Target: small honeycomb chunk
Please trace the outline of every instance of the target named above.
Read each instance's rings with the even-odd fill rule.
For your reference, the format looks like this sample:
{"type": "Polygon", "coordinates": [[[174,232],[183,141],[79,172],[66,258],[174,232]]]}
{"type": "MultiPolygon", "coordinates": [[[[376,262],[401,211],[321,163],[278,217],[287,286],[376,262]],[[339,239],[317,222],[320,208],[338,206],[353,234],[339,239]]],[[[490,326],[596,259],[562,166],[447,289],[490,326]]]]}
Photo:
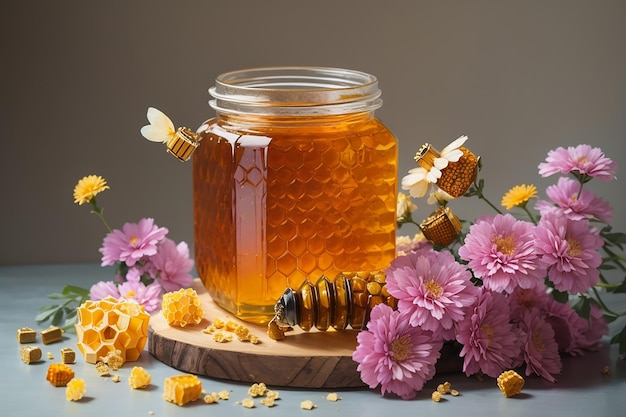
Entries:
{"type": "Polygon", "coordinates": [[[17,330],[17,339],[19,343],[32,343],[36,341],[36,331],[32,329],[27,327],[24,327],[17,330]]]}
{"type": "Polygon", "coordinates": [[[226,390],[222,390],[217,393],[217,394],[221,400],[228,400],[230,395],[228,391],[226,390]]]}
{"type": "Polygon", "coordinates": [[[47,371],[46,380],[50,382],[53,385],[59,387],[66,386],[71,379],[74,378],[74,371],[68,366],[64,364],[58,363],[54,363],[49,366],[47,371]]]}
{"type": "Polygon", "coordinates": [[[109,374],[109,366],[105,363],[103,361],[99,361],[95,363],[95,368],[99,375],[100,376],[108,376],[109,374]]]}
{"type": "Polygon", "coordinates": [[[42,356],[42,352],[40,348],[36,346],[25,346],[21,348],[20,353],[22,359],[24,363],[29,364],[36,362],[40,360],[42,356]]]}
{"type": "Polygon", "coordinates": [[[61,349],[61,355],[62,363],[67,364],[71,364],[75,362],[76,354],[74,350],[68,347],[66,347],[61,349]]]}
{"type": "Polygon", "coordinates": [[[311,400],[305,400],[300,403],[300,409],[311,410],[317,407],[316,406],[311,400]]]}
{"type": "Polygon", "coordinates": [[[121,382],[120,381],[120,379],[119,375],[115,374],[117,375],[112,375],[114,376],[110,379],[115,383],[121,382]]]}
{"type": "Polygon", "coordinates": [[[264,396],[267,390],[266,384],[262,383],[254,383],[248,390],[248,394],[253,397],[255,397],[264,396]]]}
{"type": "Polygon", "coordinates": [[[521,391],[525,382],[523,377],[513,370],[509,370],[502,373],[497,379],[497,384],[504,396],[508,398],[519,394],[521,391]]]}
{"type": "Polygon", "coordinates": [[[165,378],[163,398],[180,406],[181,406],[189,402],[197,400],[202,395],[202,385],[197,376],[189,374],[185,374],[165,378]]]}
{"type": "Polygon", "coordinates": [[[199,324],[203,317],[203,312],[199,298],[195,290],[191,288],[187,288],[172,292],[165,293],[162,298],[162,313],[169,325],[173,326],[184,327],[189,324],[199,324]]]}
{"type": "Polygon", "coordinates": [[[431,395],[432,400],[436,402],[440,402],[442,398],[442,393],[439,391],[434,391],[431,395]]]}
{"type": "Polygon", "coordinates": [[[78,401],[83,398],[84,394],[86,391],[86,385],[84,380],[80,378],[73,378],[67,383],[66,394],[66,399],[69,401],[78,401]]]}
{"type": "Polygon", "coordinates": [[[216,403],[219,401],[219,397],[217,393],[215,392],[210,393],[212,394],[208,394],[203,397],[204,402],[208,404],[211,404],[216,403]]]}
{"type": "Polygon", "coordinates": [[[328,394],[327,393],[326,399],[329,401],[335,402],[339,400],[340,400],[340,398],[337,393],[333,392],[328,394]]]}
{"type": "Polygon", "coordinates": [[[254,408],[255,406],[254,400],[253,399],[248,397],[243,400],[242,399],[241,405],[246,408],[254,408]]]}
{"type": "Polygon", "coordinates": [[[268,407],[273,407],[275,402],[275,399],[270,397],[265,397],[260,400],[260,403],[268,407]]]}
{"type": "Polygon", "coordinates": [[[125,362],[125,360],[120,350],[116,349],[117,350],[112,350],[108,352],[106,356],[100,358],[102,362],[108,365],[112,370],[118,370],[122,367],[125,362]]]}
{"type": "Polygon", "coordinates": [[[129,381],[129,386],[133,389],[137,389],[144,388],[149,386],[151,382],[151,376],[143,367],[135,366],[131,371],[128,381],[129,381]]]}
{"type": "Polygon", "coordinates": [[[41,331],[42,344],[48,344],[59,341],[62,339],[63,330],[56,326],[51,326],[46,329],[41,331]]]}

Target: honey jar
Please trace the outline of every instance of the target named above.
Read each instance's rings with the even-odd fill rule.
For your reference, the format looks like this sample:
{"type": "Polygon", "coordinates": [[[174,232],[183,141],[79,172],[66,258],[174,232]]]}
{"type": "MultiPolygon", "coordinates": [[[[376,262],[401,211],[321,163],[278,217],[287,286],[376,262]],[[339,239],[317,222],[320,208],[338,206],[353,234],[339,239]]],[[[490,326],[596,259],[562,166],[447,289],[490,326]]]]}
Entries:
{"type": "Polygon", "coordinates": [[[199,144],[193,156],[194,224],[196,268],[205,287],[216,304],[243,320],[266,324],[274,315],[274,306],[286,287],[297,286],[309,278],[333,276],[346,271],[374,271],[386,268],[395,255],[397,176],[398,147],[396,138],[374,114],[382,104],[377,79],[369,74],[353,70],[313,67],[269,67],[233,71],[218,76],[209,91],[213,98],[209,103],[217,115],[202,124],[197,131],[199,144]]]}

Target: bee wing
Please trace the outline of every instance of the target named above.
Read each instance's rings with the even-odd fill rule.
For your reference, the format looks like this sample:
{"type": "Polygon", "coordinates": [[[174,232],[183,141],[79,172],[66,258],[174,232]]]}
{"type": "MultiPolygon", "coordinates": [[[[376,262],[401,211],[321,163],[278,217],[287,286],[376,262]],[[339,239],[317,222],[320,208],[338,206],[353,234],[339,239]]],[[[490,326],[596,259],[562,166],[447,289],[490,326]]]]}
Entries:
{"type": "Polygon", "coordinates": [[[154,142],[167,142],[175,133],[175,128],[173,123],[169,118],[169,117],[159,110],[149,106],[147,113],[147,117],[150,124],[142,127],[141,130],[141,134],[147,139],[154,142]]]}
{"type": "Polygon", "coordinates": [[[462,151],[457,149],[462,146],[468,138],[466,135],[465,135],[458,138],[451,143],[447,146],[441,151],[441,156],[446,159],[452,162],[457,162],[459,158],[463,155],[462,151]]]}

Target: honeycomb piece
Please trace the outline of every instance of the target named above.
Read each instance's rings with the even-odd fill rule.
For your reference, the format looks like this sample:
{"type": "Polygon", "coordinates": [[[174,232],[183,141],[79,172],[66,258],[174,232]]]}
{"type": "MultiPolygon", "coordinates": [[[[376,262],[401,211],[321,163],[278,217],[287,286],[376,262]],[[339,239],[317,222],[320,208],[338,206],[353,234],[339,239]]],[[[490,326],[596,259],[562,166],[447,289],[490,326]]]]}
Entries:
{"type": "Polygon", "coordinates": [[[162,313],[169,325],[174,326],[184,327],[189,324],[199,324],[203,317],[203,312],[198,295],[194,289],[190,288],[186,288],[174,292],[164,293],[162,300],[162,313]]]}
{"type": "Polygon", "coordinates": [[[275,399],[270,397],[265,397],[260,400],[260,403],[268,407],[273,407],[275,402],[275,399]]]}
{"type": "Polygon", "coordinates": [[[36,341],[36,331],[32,329],[27,327],[24,327],[17,330],[17,339],[19,343],[32,343],[36,341]]]}
{"type": "Polygon", "coordinates": [[[440,402],[442,399],[442,393],[439,391],[433,391],[433,393],[431,395],[431,399],[436,402],[440,402]]]}
{"type": "Polygon", "coordinates": [[[75,327],[78,339],[77,345],[84,357],[86,362],[95,364],[101,357],[105,357],[109,352],[118,350],[124,362],[129,361],[134,361],[138,359],[147,341],[149,320],[150,316],[141,305],[130,301],[119,301],[111,297],[96,301],[86,301],[77,309],[78,315],[77,323],[75,327]]]}
{"type": "Polygon", "coordinates": [[[525,381],[523,377],[516,372],[512,370],[508,370],[499,375],[497,379],[497,384],[504,396],[508,398],[516,395],[520,393],[523,387],[525,381]]]}
{"type": "Polygon", "coordinates": [[[119,375],[114,375],[111,380],[115,383],[116,383],[120,382],[120,378],[119,375]]]}
{"type": "Polygon", "coordinates": [[[96,370],[100,376],[108,376],[109,374],[109,366],[105,363],[102,361],[98,361],[95,365],[96,370]]]}
{"type": "Polygon", "coordinates": [[[40,348],[35,346],[25,346],[21,348],[20,353],[22,359],[24,363],[29,364],[36,362],[40,360],[42,356],[42,352],[40,348]]]}
{"type": "Polygon", "coordinates": [[[62,339],[63,330],[56,326],[51,326],[46,329],[41,331],[42,344],[49,344],[58,341],[62,339]]]}
{"type": "Polygon", "coordinates": [[[62,363],[65,364],[71,364],[75,362],[76,354],[74,350],[68,347],[66,347],[61,349],[61,355],[62,363]]]}
{"type": "Polygon", "coordinates": [[[253,399],[248,397],[243,400],[242,399],[241,405],[246,408],[254,408],[255,406],[254,400],[253,399]]]}
{"type": "Polygon", "coordinates": [[[311,400],[305,400],[300,403],[300,409],[311,410],[317,407],[316,406],[311,400]]]}
{"type": "Polygon", "coordinates": [[[185,374],[165,378],[164,387],[163,399],[181,406],[189,402],[197,400],[202,395],[202,385],[197,376],[189,374],[185,374]]]}
{"type": "Polygon", "coordinates": [[[108,365],[111,369],[115,370],[119,370],[123,365],[125,361],[120,350],[116,349],[108,352],[106,356],[100,358],[102,362],[108,365]]]}
{"type": "Polygon", "coordinates": [[[222,390],[217,393],[219,399],[224,400],[228,400],[229,398],[229,392],[226,390],[222,390]]]}
{"type": "Polygon", "coordinates": [[[327,394],[326,398],[328,401],[335,402],[339,400],[340,400],[340,398],[336,392],[332,392],[332,393],[327,394]]]}
{"type": "Polygon", "coordinates": [[[66,386],[71,379],[74,378],[74,371],[68,366],[64,364],[58,363],[52,363],[48,368],[46,376],[46,380],[48,381],[53,385],[59,387],[66,386]]]}
{"type": "Polygon", "coordinates": [[[73,378],[67,383],[66,394],[66,399],[69,401],[78,401],[83,398],[84,394],[86,391],[86,385],[84,380],[80,378],[73,378]]]}
{"type": "Polygon", "coordinates": [[[216,403],[219,401],[219,397],[217,393],[215,392],[211,392],[213,393],[204,396],[203,399],[205,403],[210,404],[216,403]]]}
{"type": "Polygon", "coordinates": [[[151,376],[145,369],[141,367],[135,366],[131,371],[128,381],[131,388],[136,389],[144,388],[149,386],[151,382],[151,376]]]}
{"type": "Polygon", "coordinates": [[[248,394],[253,397],[255,397],[264,396],[267,390],[266,384],[262,383],[254,383],[248,390],[248,394]]]}

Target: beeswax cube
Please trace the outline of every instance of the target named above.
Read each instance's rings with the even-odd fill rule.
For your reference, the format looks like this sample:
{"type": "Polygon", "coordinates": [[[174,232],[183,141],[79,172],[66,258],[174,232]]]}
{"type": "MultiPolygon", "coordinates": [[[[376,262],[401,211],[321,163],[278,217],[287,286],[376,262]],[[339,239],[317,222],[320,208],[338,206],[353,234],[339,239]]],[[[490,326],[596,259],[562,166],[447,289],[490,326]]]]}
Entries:
{"type": "Polygon", "coordinates": [[[68,347],[66,347],[61,349],[62,363],[65,364],[71,364],[75,362],[76,355],[74,350],[68,347]]]}
{"type": "Polygon", "coordinates": [[[163,398],[180,406],[181,406],[189,402],[197,400],[202,395],[202,385],[197,376],[189,374],[182,375],[165,378],[163,398]]]}
{"type": "Polygon", "coordinates": [[[17,338],[19,343],[32,343],[36,341],[36,331],[32,329],[27,327],[24,327],[17,330],[17,338]]]}
{"type": "Polygon", "coordinates": [[[35,346],[23,346],[20,352],[22,360],[27,364],[31,364],[40,360],[42,356],[42,352],[40,348],[35,346]]]}
{"type": "Polygon", "coordinates": [[[42,331],[41,332],[42,342],[47,345],[48,344],[61,340],[63,331],[62,329],[56,326],[50,326],[49,328],[42,331]]]}

